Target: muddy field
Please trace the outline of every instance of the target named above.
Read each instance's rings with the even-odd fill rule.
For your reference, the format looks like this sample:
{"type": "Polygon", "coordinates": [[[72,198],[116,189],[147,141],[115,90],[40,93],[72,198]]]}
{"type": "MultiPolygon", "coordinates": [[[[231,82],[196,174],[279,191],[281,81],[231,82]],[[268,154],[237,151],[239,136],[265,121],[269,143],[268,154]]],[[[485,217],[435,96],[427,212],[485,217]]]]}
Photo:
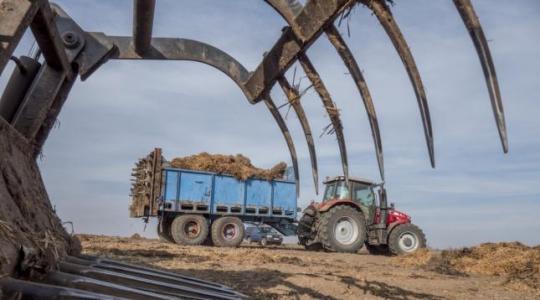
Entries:
{"type": "Polygon", "coordinates": [[[138,237],[126,238],[80,235],[85,254],[101,255],[125,261],[140,263],[226,284],[256,299],[540,299],[540,290],[537,285],[539,250],[516,244],[496,245],[452,252],[425,251],[415,256],[402,258],[373,256],[363,252],[356,254],[345,254],[305,251],[295,245],[263,248],[253,245],[244,245],[237,249],[206,247],[186,247],[138,237]],[[485,261],[495,268],[487,268],[474,259],[483,256],[500,264],[485,261]],[[509,277],[506,271],[512,272],[512,265],[520,271],[509,277]],[[521,253],[517,255],[513,254],[506,263],[501,262],[511,253],[521,253]],[[464,261],[469,268],[463,268],[464,261]]]}

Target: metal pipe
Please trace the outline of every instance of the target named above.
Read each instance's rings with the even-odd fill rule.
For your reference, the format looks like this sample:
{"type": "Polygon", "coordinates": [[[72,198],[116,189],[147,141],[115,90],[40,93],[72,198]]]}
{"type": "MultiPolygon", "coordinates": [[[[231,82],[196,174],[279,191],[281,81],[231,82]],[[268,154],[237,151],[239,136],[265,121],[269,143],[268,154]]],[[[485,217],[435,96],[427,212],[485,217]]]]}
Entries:
{"type": "Polygon", "coordinates": [[[151,44],[153,24],[155,7],[156,0],[134,0],[133,27],[133,46],[136,52],[142,54],[146,52],[150,49],[151,44]]]}

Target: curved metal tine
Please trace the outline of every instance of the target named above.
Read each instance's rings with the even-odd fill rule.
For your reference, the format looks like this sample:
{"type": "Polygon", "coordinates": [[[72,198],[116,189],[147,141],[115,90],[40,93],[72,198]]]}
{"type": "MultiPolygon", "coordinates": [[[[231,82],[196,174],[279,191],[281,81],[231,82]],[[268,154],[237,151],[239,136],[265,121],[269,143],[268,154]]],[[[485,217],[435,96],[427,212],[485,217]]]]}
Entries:
{"type": "Polygon", "coordinates": [[[293,108],[295,112],[298,117],[304,133],[307,143],[310,155],[312,171],[316,194],[318,195],[319,190],[318,179],[318,166],[317,159],[313,137],[312,133],[311,128],[300,100],[301,97],[297,89],[291,86],[288,81],[283,75],[277,79],[280,85],[287,97],[289,103],[293,108]]]}
{"type": "Polygon", "coordinates": [[[130,287],[155,293],[180,297],[194,298],[229,299],[237,299],[242,296],[232,294],[228,291],[218,291],[205,288],[201,288],[178,284],[174,284],[158,280],[141,277],[108,270],[82,266],[62,261],[59,265],[59,270],[66,273],[93,278],[99,280],[112,282],[130,287]]]}
{"type": "Polygon", "coordinates": [[[385,2],[387,0],[358,0],[362,3],[369,7],[373,12],[385,30],[392,42],[404,64],[414,89],[417,99],[423,124],[424,131],[430,159],[431,166],[435,167],[434,147],[432,125],[426,96],[421,77],[409,47],[401,32],[401,31],[394,18],[389,7],[385,2]]]}
{"type": "Polygon", "coordinates": [[[290,153],[295,175],[296,187],[296,191],[298,197],[300,192],[299,181],[299,172],[297,159],[297,155],[293,140],[286,124],[279,111],[277,107],[270,96],[271,95],[266,95],[263,100],[265,104],[271,113],[278,125],[286,141],[290,153]]]}
{"type": "Polygon", "coordinates": [[[203,288],[211,290],[215,290],[221,292],[228,290],[231,293],[235,293],[228,287],[224,286],[202,281],[195,281],[194,278],[174,276],[170,274],[153,272],[152,270],[139,269],[135,269],[131,267],[120,264],[113,264],[105,263],[99,264],[77,258],[67,257],[66,262],[76,265],[84,266],[92,268],[101,269],[135,276],[145,278],[152,280],[157,280],[173,284],[177,284],[197,288],[203,288]]]}
{"type": "Polygon", "coordinates": [[[117,297],[125,297],[131,299],[153,299],[157,300],[162,299],[172,300],[180,298],[166,295],[163,295],[134,288],[109,282],[82,276],[69,274],[63,272],[55,271],[47,274],[43,279],[44,282],[48,284],[63,286],[71,288],[95,292],[98,292],[117,297]]]}
{"type": "Polygon", "coordinates": [[[132,275],[150,278],[152,279],[157,277],[161,280],[165,280],[171,283],[182,284],[187,284],[207,288],[213,288],[219,290],[228,290],[233,291],[230,287],[212,282],[176,273],[150,268],[140,266],[99,257],[87,256],[86,255],[79,257],[67,256],[65,261],[73,264],[119,272],[124,273],[128,273],[132,275]]]}
{"type": "Polygon", "coordinates": [[[347,185],[348,183],[349,176],[348,165],[348,160],[346,146],[344,138],[343,129],[338,110],[323,82],[315,68],[304,52],[298,55],[298,59],[304,70],[304,71],[318,93],[329,116],[338,141],[344,175],[347,185]]]}
{"type": "Polygon", "coordinates": [[[370,125],[374,143],[381,179],[385,181],[384,170],[384,160],[382,143],[378,121],[373,101],[366,82],[358,65],[352,53],[337,29],[333,24],[325,29],[325,32],[328,38],[339,54],[350,73],[362,97],[370,125]]]}
{"type": "Polygon", "coordinates": [[[61,299],[102,300],[117,300],[126,299],[128,298],[118,297],[92,292],[70,288],[21,280],[8,277],[0,279],[0,291],[4,293],[0,295],[1,296],[9,297],[11,295],[18,295],[12,299],[61,299]]]}
{"type": "Polygon", "coordinates": [[[498,81],[493,61],[488,44],[479,20],[478,16],[477,16],[470,0],[454,0],[454,3],[469,32],[479,57],[481,63],[489,93],[492,107],[503,149],[504,153],[508,153],[508,140],[503,106],[498,81]]]}
{"type": "Polygon", "coordinates": [[[268,4],[274,8],[287,22],[290,26],[293,24],[295,16],[298,15],[303,8],[303,5],[297,0],[265,0],[268,4]]]}

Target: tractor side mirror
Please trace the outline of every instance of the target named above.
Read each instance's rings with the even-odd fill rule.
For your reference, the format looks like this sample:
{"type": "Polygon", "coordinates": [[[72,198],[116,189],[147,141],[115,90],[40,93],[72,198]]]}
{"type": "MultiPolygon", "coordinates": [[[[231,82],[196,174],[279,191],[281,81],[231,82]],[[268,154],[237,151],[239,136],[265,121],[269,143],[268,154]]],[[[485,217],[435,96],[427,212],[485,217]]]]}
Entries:
{"type": "Polygon", "coordinates": [[[391,203],[390,206],[391,210],[395,210],[395,203],[391,203]]]}

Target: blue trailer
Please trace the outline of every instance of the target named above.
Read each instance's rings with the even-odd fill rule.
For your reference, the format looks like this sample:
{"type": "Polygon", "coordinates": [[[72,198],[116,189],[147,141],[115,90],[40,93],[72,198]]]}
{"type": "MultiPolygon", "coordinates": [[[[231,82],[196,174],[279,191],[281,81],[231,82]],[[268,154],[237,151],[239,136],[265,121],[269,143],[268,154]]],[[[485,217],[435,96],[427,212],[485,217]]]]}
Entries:
{"type": "Polygon", "coordinates": [[[148,156],[138,162],[133,174],[135,178],[133,182],[131,213],[131,217],[159,217],[158,233],[162,239],[181,244],[193,245],[212,243],[219,246],[236,246],[242,242],[244,235],[244,223],[268,224],[287,236],[296,234],[297,200],[297,184],[290,174],[281,180],[272,180],[254,179],[240,180],[232,176],[217,173],[173,168],[161,157],[161,150],[157,149],[148,156]]]}

